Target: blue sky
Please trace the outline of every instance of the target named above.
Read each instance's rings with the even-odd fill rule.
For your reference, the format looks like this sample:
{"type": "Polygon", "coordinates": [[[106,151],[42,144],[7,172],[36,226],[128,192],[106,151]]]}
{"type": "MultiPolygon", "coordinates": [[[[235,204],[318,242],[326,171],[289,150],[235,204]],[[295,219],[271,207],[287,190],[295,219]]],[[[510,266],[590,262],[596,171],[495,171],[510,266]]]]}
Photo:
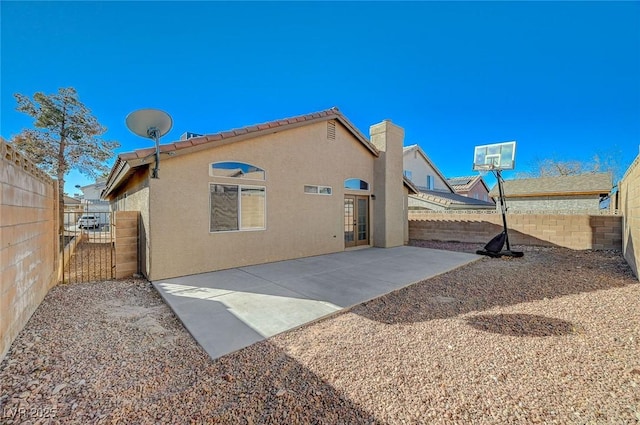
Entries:
{"type": "MultiPolygon", "coordinates": [[[[398,3],[372,2],[287,2],[283,3],[159,2],[1,2],[1,98],[0,134],[7,139],[32,124],[31,118],[16,111],[13,94],[53,93],[60,87],[75,86],[81,99],[109,130],[105,137],[122,143],[118,153],[153,145],[129,132],[123,123],[127,113],[146,106],[166,110],[173,116],[175,126],[162,142],[174,141],[184,132],[210,133],[337,106],[366,135],[370,125],[388,118],[405,129],[405,145],[418,143],[447,177],[472,175],[473,146],[517,139],[516,171],[525,171],[539,158],[590,160],[594,154],[615,155],[624,170],[638,154],[640,139],[640,2],[420,2],[398,3]]],[[[67,178],[66,191],[74,194],[74,185],[91,183],[74,172],[67,178]]]]}

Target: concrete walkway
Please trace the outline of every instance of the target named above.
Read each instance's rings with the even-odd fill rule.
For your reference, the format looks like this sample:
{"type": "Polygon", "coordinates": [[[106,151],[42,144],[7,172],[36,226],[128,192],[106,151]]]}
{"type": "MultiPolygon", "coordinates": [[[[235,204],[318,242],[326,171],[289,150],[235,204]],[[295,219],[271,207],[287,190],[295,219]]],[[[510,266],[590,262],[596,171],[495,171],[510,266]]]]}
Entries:
{"type": "Polygon", "coordinates": [[[346,308],[453,269],[478,259],[478,255],[405,246],[390,249],[370,248],[207,273],[152,282],[154,286],[197,341],[214,359],[250,345],[256,342],[346,308]]]}

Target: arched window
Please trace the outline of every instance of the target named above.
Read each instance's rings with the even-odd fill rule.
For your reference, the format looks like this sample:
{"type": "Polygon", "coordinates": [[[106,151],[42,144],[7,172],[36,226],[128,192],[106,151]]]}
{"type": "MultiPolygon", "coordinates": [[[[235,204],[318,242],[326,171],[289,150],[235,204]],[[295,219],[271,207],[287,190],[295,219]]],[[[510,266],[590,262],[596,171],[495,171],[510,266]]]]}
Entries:
{"type": "Polygon", "coordinates": [[[346,179],[345,182],[344,186],[346,189],[355,190],[369,190],[369,184],[365,181],[360,179],[352,178],[350,179],[346,179]]]}
{"type": "Polygon", "coordinates": [[[227,162],[220,162],[212,163],[210,167],[210,176],[216,177],[239,178],[253,180],[265,180],[265,171],[257,166],[241,162],[225,161],[227,162]]]}

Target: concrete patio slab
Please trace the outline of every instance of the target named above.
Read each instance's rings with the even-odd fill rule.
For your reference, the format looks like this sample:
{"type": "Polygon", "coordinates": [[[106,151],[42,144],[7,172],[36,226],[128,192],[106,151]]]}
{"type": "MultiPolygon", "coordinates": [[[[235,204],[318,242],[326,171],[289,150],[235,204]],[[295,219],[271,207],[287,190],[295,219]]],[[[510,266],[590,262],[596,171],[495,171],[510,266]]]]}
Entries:
{"type": "Polygon", "coordinates": [[[477,255],[407,246],[387,249],[369,248],[344,252],[168,279],[153,282],[154,286],[197,341],[214,359],[250,345],[261,340],[387,293],[453,269],[478,259],[477,255]]]}

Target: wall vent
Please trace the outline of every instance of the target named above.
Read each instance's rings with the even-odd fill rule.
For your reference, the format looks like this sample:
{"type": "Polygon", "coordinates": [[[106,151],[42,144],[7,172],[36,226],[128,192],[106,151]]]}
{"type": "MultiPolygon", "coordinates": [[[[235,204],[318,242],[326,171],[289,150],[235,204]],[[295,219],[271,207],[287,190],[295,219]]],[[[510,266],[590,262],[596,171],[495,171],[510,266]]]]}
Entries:
{"type": "Polygon", "coordinates": [[[330,120],[332,121],[327,121],[327,139],[330,140],[335,140],[336,134],[336,124],[334,120],[330,120]]]}

